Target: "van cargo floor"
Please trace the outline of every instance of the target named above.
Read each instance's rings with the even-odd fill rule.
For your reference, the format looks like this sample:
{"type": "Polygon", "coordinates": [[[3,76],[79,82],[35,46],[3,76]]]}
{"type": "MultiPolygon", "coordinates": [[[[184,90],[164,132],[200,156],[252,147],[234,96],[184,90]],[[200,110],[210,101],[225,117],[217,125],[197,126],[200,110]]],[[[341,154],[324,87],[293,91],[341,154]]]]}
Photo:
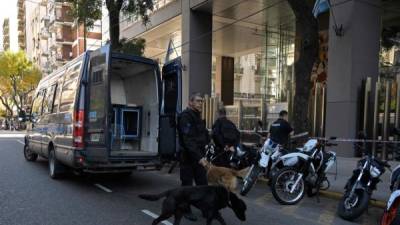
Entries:
{"type": "Polygon", "coordinates": [[[159,154],[156,152],[139,151],[135,151],[129,150],[131,151],[121,150],[112,150],[110,156],[156,156],[159,154]]]}

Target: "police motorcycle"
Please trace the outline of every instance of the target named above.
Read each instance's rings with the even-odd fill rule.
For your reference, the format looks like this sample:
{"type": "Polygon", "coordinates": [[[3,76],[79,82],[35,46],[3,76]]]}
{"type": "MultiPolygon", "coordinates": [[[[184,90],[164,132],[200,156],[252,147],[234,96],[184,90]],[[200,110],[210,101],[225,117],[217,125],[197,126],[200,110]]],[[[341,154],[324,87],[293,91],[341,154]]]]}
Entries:
{"type": "MultiPolygon", "coordinates": [[[[267,178],[271,178],[275,172],[279,169],[283,167],[283,163],[277,163],[278,159],[289,151],[285,149],[280,145],[274,142],[270,139],[267,139],[261,149],[258,151],[257,158],[251,166],[248,172],[243,180],[243,185],[240,191],[241,196],[245,196],[249,192],[254,185],[261,174],[264,174],[267,178]]],[[[291,137],[291,142],[292,142],[299,138],[307,136],[309,133],[305,132],[291,137]]]]}
{"type": "Polygon", "coordinates": [[[390,169],[390,165],[386,162],[379,160],[381,159],[376,158],[368,152],[367,152],[365,147],[362,146],[360,147],[365,155],[365,157],[358,161],[356,169],[353,172],[353,174],[347,182],[345,186],[345,192],[343,198],[339,202],[337,210],[337,214],[342,218],[350,221],[356,219],[361,216],[364,211],[368,208],[368,204],[371,196],[374,190],[376,190],[377,185],[380,181],[380,177],[384,174],[386,168],[390,169]]]}
{"type": "MultiPolygon", "coordinates": [[[[236,170],[240,170],[249,167],[255,159],[256,157],[256,150],[254,146],[247,146],[240,144],[236,146],[235,146],[233,152],[230,152],[230,154],[228,158],[229,160],[229,167],[236,170]]],[[[205,157],[208,161],[212,163],[219,157],[223,154],[225,154],[225,152],[220,152],[216,151],[216,147],[214,143],[213,144],[212,142],[205,146],[205,148],[206,152],[205,157]]]]}
{"type": "MultiPolygon", "coordinates": [[[[392,172],[390,178],[390,189],[392,193],[391,194],[388,201],[383,215],[381,219],[380,225],[393,225],[400,224],[400,166],[399,164],[392,172]]],[[[392,132],[399,137],[400,133],[400,129],[396,128],[394,128],[392,132]]]]}
{"type": "Polygon", "coordinates": [[[336,163],[336,153],[331,151],[326,151],[325,147],[335,146],[338,144],[330,143],[328,139],[316,139],[312,138],[307,141],[302,148],[298,148],[298,152],[291,153],[281,156],[277,163],[281,162],[285,166],[273,175],[271,187],[273,196],[280,204],[289,205],[297,204],[304,196],[306,191],[309,196],[317,195],[320,190],[325,190],[329,188],[330,184],[326,176],[327,171],[336,163]]]}
{"type": "Polygon", "coordinates": [[[392,192],[388,201],[383,215],[381,219],[380,225],[396,225],[400,224],[400,166],[399,164],[392,172],[390,179],[391,183],[390,188],[392,192]]]}

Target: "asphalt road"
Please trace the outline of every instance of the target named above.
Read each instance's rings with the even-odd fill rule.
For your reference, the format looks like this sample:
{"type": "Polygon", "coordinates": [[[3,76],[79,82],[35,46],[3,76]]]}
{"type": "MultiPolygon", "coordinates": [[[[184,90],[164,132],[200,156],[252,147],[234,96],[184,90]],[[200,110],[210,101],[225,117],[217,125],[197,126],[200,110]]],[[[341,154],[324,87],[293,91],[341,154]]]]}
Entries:
{"type": "MultiPolygon", "coordinates": [[[[37,162],[27,162],[23,157],[21,138],[9,138],[0,138],[0,225],[82,225],[146,225],[152,222],[151,215],[160,213],[160,202],[150,202],[140,199],[136,196],[141,193],[157,193],[173,187],[179,186],[179,179],[177,174],[166,174],[165,170],[148,172],[139,170],[128,177],[117,177],[113,175],[103,176],[82,176],[68,175],[60,180],[52,180],[48,175],[47,160],[39,158],[37,162]]],[[[229,225],[247,224],[252,225],[264,225],[269,224],[278,225],[324,225],[335,224],[339,225],[362,224],[377,224],[383,209],[372,208],[357,221],[353,223],[342,220],[335,215],[337,201],[321,197],[319,204],[316,199],[305,197],[301,203],[295,206],[281,206],[275,201],[267,185],[259,183],[250,193],[248,197],[244,198],[248,207],[246,222],[240,222],[229,208],[222,210],[222,214],[229,225]]],[[[206,224],[201,218],[198,222],[182,221],[183,225],[191,225],[206,224]]],[[[174,220],[170,220],[163,225],[170,225],[174,220]]],[[[200,212],[194,209],[194,213],[200,217],[200,212]]],[[[218,224],[215,220],[214,224],[218,224]]]]}

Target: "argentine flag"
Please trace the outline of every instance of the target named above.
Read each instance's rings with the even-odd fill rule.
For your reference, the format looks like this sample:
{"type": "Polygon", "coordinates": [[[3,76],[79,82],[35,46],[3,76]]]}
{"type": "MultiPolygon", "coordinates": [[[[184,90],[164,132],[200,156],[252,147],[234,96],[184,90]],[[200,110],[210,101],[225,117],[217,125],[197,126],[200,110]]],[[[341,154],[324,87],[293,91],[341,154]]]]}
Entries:
{"type": "Polygon", "coordinates": [[[329,10],[330,6],[329,0],[316,0],[314,7],[312,12],[313,12],[314,17],[317,18],[319,14],[320,14],[329,10]]]}

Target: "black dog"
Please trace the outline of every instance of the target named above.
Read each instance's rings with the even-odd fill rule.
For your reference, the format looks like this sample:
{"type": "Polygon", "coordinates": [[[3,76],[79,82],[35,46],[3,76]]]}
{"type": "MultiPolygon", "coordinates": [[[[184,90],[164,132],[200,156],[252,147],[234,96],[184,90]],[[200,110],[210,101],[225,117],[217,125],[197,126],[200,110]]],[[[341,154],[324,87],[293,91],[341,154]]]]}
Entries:
{"type": "Polygon", "coordinates": [[[239,219],[243,221],[246,219],[245,212],[247,207],[244,201],[237,197],[237,195],[229,191],[225,188],[221,186],[197,186],[193,187],[183,187],[169,190],[156,195],[149,195],[145,194],[139,195],[140,198],[152,201],[156,201],[164,197],[167,197],[163,202],[161,215],[153,221],[152,225],[156,225],[162,221],[167,219],[174,215],[175,217],[174,225],[179,225],[183,215],[190,211],[190,204],[201,210],[203,215],[207,220],[207,225],[211,225],[212,220],[215,219],[219,221],[222,225],[226,225],[226,224],[219,211],[221,209],[227,207],[231,208],[239,219]]]}

